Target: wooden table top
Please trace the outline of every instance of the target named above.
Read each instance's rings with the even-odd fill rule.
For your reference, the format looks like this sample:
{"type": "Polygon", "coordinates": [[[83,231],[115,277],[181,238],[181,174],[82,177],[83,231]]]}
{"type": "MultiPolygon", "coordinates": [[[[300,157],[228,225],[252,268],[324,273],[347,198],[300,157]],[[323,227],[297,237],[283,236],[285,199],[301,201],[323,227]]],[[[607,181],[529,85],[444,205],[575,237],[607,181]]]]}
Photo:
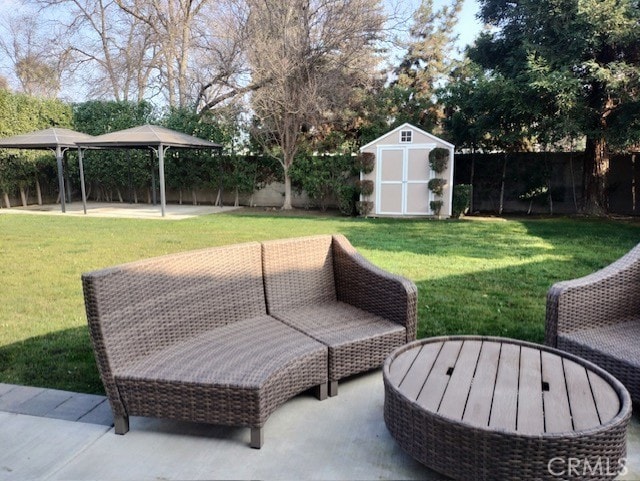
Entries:
{"type": "Polygon", "coordinates": [[[561,351],[540,349],[504,339],[481,340],[459,336],[451,339],[431,341],[427,339],[398,355],[389,366],[388,379],[402,395],[429,411],[474,426],[528,435],[582,431],[606,424],[618,414],[621,408],[620,398],[608,381],[584,366],[562,355],[561,351]]]}

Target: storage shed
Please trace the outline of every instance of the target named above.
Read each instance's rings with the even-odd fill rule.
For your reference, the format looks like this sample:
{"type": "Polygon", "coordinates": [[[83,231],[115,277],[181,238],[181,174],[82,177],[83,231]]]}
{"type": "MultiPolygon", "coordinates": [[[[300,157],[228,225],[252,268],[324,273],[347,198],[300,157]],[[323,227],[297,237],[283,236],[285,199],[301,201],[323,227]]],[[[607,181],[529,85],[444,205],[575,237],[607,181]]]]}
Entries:
{"type": "Polygon", "coordinates": [[[360,149],[360,181],[361,193],[359,206],[362,213],[384,216],[430,216],[451,217],[452,206],[454,145],[447,142],[410,124],[406,123],[374,140],[360,149]]]}

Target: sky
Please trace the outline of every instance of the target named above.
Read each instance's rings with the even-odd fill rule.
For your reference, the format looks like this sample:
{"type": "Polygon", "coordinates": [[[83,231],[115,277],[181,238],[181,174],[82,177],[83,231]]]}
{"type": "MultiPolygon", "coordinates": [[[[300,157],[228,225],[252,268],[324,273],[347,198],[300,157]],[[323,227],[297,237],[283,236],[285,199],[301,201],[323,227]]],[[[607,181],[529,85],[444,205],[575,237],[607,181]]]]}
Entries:
{"type": "Polygon", "coordinates": [[[482,23],[475,17],[479,10],[479,3],[475,0],[465,0],[461,13],[459,22],[457,26],[457,31],[459,35],[459,44],[464,47],[464,46],[472,44],[475,39],[480,33],[482,28],[482,23]]]}
{"type": "MultiPolygon", "coordinates": [[[[475,17],[479,10],[479,4],[478,0],[463,0],[463,5],[456,30],[459,36],[459,44],[462,49],[467,45],[472,44],[475,39],[482,29],[482,23],[475,17]]],[[[410,11],[415,11],[421,3],[421,0],[395,0],[400,2],[400,5],[410,11]]],[[[451,0],[434,0],[434,8],[437,9],[443,6],[451,3],[451,0]]],[[[393,2],[394,0],[387,0],[393,2]]]]}
{"type": "MultiPolygon", "coordinates": [[[[462,51],[467,45],[472,44],[482,29],[482,24],[476,17],[479,7],[479,0],[464,0],[463,6],[456,30],[459,36],[458,43],[458,48],[462,51]]],[[[25,9],[20,0],[0,0],[0,22],[2,22],[10,12],[14,13],[25,9]]],[[[417,9],[422,0],[387,0],[399,2],[399,5],[409,13],[417,9]]],[[[11,79],[11,68],[0,55],[0,74],[11,79]]],[[[434,0],[434,6],[437,8],[450,3],[450,0],[434,0]]],[[[76,100],[84,100],[82,99],[73,99],[76,100]]]]}

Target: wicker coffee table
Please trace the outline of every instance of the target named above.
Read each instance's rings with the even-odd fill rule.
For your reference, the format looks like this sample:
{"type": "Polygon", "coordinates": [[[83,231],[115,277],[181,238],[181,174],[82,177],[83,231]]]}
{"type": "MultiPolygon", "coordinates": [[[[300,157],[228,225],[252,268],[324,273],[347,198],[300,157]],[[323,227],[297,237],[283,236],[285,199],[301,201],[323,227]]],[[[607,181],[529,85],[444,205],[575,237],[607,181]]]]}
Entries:
{"type": "Polygon", "coordinates": [[[427,338],[394,350],[384,364],[385,403],[384,414],[386,425],[401,447],[420,462],[439,472],[458,479],[613,479],[623,470],[626,452],[626,433],[631,413],[631,398],[622,384],[602,369],[578,357],[549,347],[507,339],[469,336],[427,338]]]}

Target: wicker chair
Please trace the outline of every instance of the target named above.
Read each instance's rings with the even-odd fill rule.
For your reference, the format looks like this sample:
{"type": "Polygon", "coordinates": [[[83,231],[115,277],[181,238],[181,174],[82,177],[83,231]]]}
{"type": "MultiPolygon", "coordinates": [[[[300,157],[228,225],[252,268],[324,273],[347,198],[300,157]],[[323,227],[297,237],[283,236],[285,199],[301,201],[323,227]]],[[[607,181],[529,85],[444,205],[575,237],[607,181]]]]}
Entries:
{"type": "Polygon", "coordinates": [[[640,402],[640,243],[634,249],[612,264],[590,275],[577,279],[557,283],[548,291],[545,336],[546,344],[575,354],[597,364],[612,374],[623,383],[630,393],[634,402],[640,402]]]}

